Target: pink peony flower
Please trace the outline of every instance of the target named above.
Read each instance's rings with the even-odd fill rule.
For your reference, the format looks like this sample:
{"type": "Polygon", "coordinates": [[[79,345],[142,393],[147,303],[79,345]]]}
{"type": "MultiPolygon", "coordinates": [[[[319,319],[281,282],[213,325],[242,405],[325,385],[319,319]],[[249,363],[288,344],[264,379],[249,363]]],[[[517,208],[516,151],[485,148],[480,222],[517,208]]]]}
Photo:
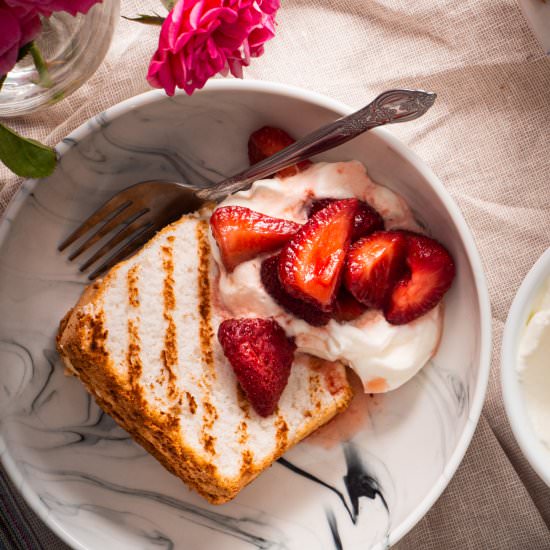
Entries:
{"type": "Polygon", "coordinates": [[[87,13],[90,8],[95,4],[103,0],[5,0],[5,2],[11,6],[31,9],[45,16],[50,16],[53,12],[60,11],[65,11],[74,16],[78,13],[87,13]]]}
{"type": "Polygon", "coordinates": [[[4,0],[0,0],[0,77],[8,73],[16,63],[20,48],[27,44],[37,35],[41,28],[41,22],[36,12],[27,8],[15,8],[8,5],[4,0]]]}
{"type": "Polygon", "coordinates": [[[263,54],[265,42],[275,36],[275,16],[280,4],[280,0],[179,0],[162,25],[159,41],[159,46],[150,63],[147,79],[152,86],[164,89],[169,96],[174,95],[176,86],[183,89],[189,94],[203,87],[209,78],[218,73],[225,75],[229,72],[236,77],[242,78],[242,67],[249,65],[251,57],[257,57],[263,54]]]}

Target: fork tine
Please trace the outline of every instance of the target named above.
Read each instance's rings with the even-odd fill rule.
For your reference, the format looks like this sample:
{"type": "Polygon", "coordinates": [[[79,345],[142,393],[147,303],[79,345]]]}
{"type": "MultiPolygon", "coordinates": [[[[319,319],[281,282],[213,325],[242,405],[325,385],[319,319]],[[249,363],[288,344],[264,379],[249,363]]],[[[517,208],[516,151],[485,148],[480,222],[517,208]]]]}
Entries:
{"type": "Polygon", "coordinates": [[[137,231],[123,247],[113,254],[103,263],[88,276],[89,280],[97,278],[100,274],[109,269],[124,259],[148,241],[156,232],[159,228],[154,224],[151,228],[143,228],[137,231]]]}
{"type": "Polygon", "coordinates": [[[85,241],[80,245],[78,249],[71,253],[68,258],[70,262],[75,259],[109,233],[120,225],[128,225],[140,218],[149,211],[149,208],[145,208],[136,211],[136,209],[130,207],[126,207],[107,221],[85,241]]]}
{"type": "Polygon", "coordinates": [[[111,214],[118,214],[127,208],[133,203],[129,200],[125,200],[125,197],[121,194],[117,194],[105,203],[91,215],[72,233],[58,246],[58,250],[62,251],[111,214]]]}
{"type": "Polygon", "coordinates": [[[146,222],[144,225],[140,217],[138,218],[128,225],[124,226],[108,241],[87,260],[80,266],[79,270],[83,272],[90,266],[96,262],[102,257],[112,250],[122,241],[136,232],[143,229],[147,229],[153,226],[153,222],[146,222]]]}

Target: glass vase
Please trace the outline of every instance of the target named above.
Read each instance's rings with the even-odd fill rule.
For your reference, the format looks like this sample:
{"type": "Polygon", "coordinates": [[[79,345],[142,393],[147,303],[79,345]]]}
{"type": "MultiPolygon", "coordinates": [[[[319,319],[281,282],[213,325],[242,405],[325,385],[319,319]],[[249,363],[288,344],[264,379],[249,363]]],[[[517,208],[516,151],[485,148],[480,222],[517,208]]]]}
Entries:
{"type": "Polygon", "coordinates": [[[85,14],[73,16],[65,12],[54,12],[50,18],[42,17],[42,30],[35,39],[36,49],[42,57],[47,70],[40,75],[30,54],[27,54],[8,74],[0,91],[0,117],[11,117],[26,114],[52,104],[66,97],[77,89],[93,75],[105,57],[119,16],[120,0],[105,0],[95,5],[85,14]]]}

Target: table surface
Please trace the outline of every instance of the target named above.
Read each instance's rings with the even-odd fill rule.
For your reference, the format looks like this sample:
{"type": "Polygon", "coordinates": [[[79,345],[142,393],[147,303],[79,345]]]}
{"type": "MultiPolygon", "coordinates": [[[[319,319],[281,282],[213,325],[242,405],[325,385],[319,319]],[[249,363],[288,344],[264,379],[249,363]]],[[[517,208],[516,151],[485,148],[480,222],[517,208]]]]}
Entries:
{"type": "MultiPolygon", "coordinates": [[[[437,91],[440,96],[430,116],[412,125],[394,126],[391,130],[434,169],[460,207],[473,232],[484,263],[492,303],[494,348],[487,398],[474,439],[460,467],[443,495],[415,528],[394,547],[401,549],[550,549],[550,491],[527,464],[513,438],[504,411],[500,390],[499,359],[502,330],[510,304],[525,274],[550,243],[550,60],[533,36],[514,0],[284,0],[278,16],[277,37],[266,46],[266,53],[246,71],[246,78],[273,80],[311,89],[357,107],[384,89],[395,87],[422,88],[437,91]]],[[[94,77],[73,95],[45,111],[7,122],[22,132],[53,145],[89,117],[118,102],[148,89],[145,77],[149,58],[155,50],[158,29],[121,20],[107,58],[94,77]]],[[[0,547],[9,549],[66,548],[30,511],[0,469],[0,547]]],[[[0,214],[21,182],[0,166],[0,214]]],[[[121,13],[127,16],[160,10],[158,0],[122,0],[121,13]]]]}

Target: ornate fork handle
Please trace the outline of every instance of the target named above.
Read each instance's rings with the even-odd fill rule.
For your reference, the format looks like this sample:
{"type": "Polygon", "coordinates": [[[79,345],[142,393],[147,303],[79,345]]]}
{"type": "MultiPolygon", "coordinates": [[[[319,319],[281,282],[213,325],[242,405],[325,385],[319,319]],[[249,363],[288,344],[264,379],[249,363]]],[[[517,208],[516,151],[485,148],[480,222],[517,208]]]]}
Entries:
{"type": "Polygon", "coordinates": [[[247,188],[255,181],[266,177],[280,170],[333,148],[346,142],[372,128],[386,124],[409,121],[420,117],[435,103],[436,94],[418,90],[395,89],[384,92],[367,106],[349,115],[322,127],[268,158],[252,166],[239,174],[221,182],[214,187],[198,190],[197,195],[201,198],[207,200],[219,200],[231,193],[247,188]]]}

